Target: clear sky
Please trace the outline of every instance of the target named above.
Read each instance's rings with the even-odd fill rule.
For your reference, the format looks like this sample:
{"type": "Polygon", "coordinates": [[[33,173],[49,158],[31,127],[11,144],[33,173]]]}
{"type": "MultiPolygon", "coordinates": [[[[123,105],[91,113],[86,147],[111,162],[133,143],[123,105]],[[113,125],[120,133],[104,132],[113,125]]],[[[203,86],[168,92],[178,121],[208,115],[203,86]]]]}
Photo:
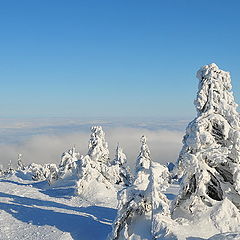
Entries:
{"type": "Polygon", "coordinates": [[[193,104],[197,89],[198,81],[195,77],[196,70],[203,65],[214,62],[221,68],[232,72],[232,81],[236,98],[239,102],[240,80],[240,1],[235,0],[195,0],[120,0],[84,0],[43,0],[39,1],[25,0],[1,0],[0,6],[0,117],[101,117],[105,118],[118,117],[188,118],[194,115],[195,111],[193,104]]]}

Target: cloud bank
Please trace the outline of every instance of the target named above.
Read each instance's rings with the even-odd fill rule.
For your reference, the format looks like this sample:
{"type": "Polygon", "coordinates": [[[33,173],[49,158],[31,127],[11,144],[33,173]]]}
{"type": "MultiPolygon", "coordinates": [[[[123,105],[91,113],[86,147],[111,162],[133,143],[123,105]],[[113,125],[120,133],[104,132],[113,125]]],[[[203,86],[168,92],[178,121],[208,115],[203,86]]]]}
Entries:
{"type": "MultiPolygon", "coordinates": [[[[34,162],[37,163],[59,163],[61,155],[64,151],[75,145],[79,152],[83,155],[87,154],[88,141],[91,133],[81,132],[58,135],[41,135],[33,136],[22,142],[14,144],[0,144],[0,151],[1,154],[0,159],[1,163],[5,168],[10,160],[16,164],[17,154],[22,152],[23,156],[23,161],[27,164],[34,162]]],[[[131,166],[134,166],[136,158],[140,149],[140,144],[139,140],[142,135],[147,135],[149,146],[151,151],[152,159],[159,162],[164,163],[171,161],[175,162],[181,147],[181,141],[183,133],[178,131],[162,130],[155,131],[137,128],[129,128],[124,127],[120,128],[110,128],[106,129],[106,139],[109,145],[111,159],[114,156],[117,143],[120,143],[124,150],[128,158],[128,161],[131,166]]]]}
{"type": "Polygon", "coordinates": [[[175,162],[177,158],[182,145],[182,139],[186,123],[182,122],[168,123],[164,122],[160,124],[147,123],[119,124],[115,124],[107,122],[93,122],[77,124],[78,123],[68,122],[64,125],[60,122],[42,123],[22,122],[20,123],[12,123],[4,127],[0,128],[0,135],[2,140],[0,143],[0,164],[6,168],[10,160],[16,165],[18,152],[23,154],[23,163],[28,164],[33,162],[42,164],[45,163],[59,163],[62,153],[74,145],[81,154],[86,155],[88,148],[88,143],[90,136],[90,126],[94,124],[102,125],[106,135],[106,140],[109,146],[111,160],[114,156],[116,147],[119,142],[128,158],[129,165],[133,168],[140,149],[140,137],[143,135],[147,136],[148,142],[153,160],[163,163],[171,162],[175,162]]]}

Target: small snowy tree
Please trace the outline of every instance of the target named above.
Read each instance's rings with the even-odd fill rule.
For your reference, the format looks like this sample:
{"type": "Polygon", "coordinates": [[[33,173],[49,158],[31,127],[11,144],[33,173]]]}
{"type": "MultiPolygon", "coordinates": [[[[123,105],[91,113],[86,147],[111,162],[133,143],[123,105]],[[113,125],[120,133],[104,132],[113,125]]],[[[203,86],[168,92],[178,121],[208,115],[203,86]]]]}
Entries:
{"type": "Polygon", "coordinates": [[[0,177],[4,175],[3,167],[4,166],[0,165],[0,177]]]}
{"type": "Polygon", "coordinates": [[[118,143],[116,150],[115,157],[113,161],[113,165],[114,164],[122,166],[125,165],[127,161],[125,160],[127,159],[125,154],[123,153],[123,149],[121,148],[119,144],[118,143]]]}
{"type": "Polygon", "coordinates": [[[29,165],[29,170],[32,174],[32,178],[34,181],[45,180],[44,169],[43,171],[43,166],[39,164],[38,164],[33,163],[29,165]]]}
{"type": "Polygon", "coordinates": [[[75,146],[70,149],[62,154],[61,161],[59,165],[58,177],[61,178],[63,178],[69,171],[73,171],[77,167],[76,163],[78,160],[80,156],[79,152],[76,152],[76,150],[75,146]]]}
{"type": "Polygon", "coordinates": [[[109,171],[104,171],[109,173],[108,174],[107,176],[111,181],[112,182],[118,184],[118,185],[129,186],[132,184],[132,174],[129,167],[127,165],[126,156],[123,152],[122,148],[121,148],[118,143],[116,150],[115,158],[114,159],[111,164],[112,165],[107,166],[108,170],[109,171]]]}
{"type": "Polygon", "coordinates": [[[139,233],[139,229],[144,225],[144,239],[159,239],[167,234],[165,230],[168,222],[171,222],[170,217],[169,203],[167,197],[161,192],[166,190],[168,186],[169,176],[168,168],[158,163],[152,161],[150,155],[150,151],[148,147],[146,137],[142,135],[141,142],[141,150],[136,162],[136,173],[133,185],[120,191],[118,196],[119,204],[119,209],[117,217],[113,224],[113,230],[107,239],[112,240],[142,239],[141,233],[139,233]],[[149,227],[149,221],[151,224],[149,227]]]}
{"type": "Polygon", "coordinates": [[[230,73],[220,70],[215,64],[211,64],[203,67],[198,71],[197,76],[199,80],[199,89],[195,103],[198,115],[188,126],[183,141],[184,145],[180,153],[178,163],[178,168],[180,175],[184,175],[180,193],[174,204],[173,213],[177,214],[185,212],[192,213],[200,213],[206,211],[210,207],[227,198],[231,200],[233,204],[240,208],[239,176],[240,150],[240,119],[236,109],[237,105],[234,100],[231,83],[230,73]]]}
{"type": "Polygon", "coordinates": [[[9,174],[13,174],[15,171],[12,165],[12,161],[10,159],[8,166],[8,167],[4,172],[4,174],[8,175],[9,174]]]}
{"type": "Polygon", "coordinates": [[[59,170],[56,164],[49,164],[48,169],[49,167],[49,173],[46,177],[47,180],[49,184],[50,185],[58,179],[59,175],[59,170]]]}
{"type": "Polygon", "coordinates": [[[109,154],[108,145],[106,141],[105,140],[105,134],[100,126],[93,126],[91,129],[91,137],[89,143],[89,149],[88,154],[89,156],[92,160],[107,164],[108,164],[109,160],[109,154]]]}
{"type": "Polygon", "coordinates": [[[141,150],[136,162],[136,173],[134,181],[132,186],[125,188],[119,192],[118,197],[118,207],[119,209],[117,217],[113,224],[113,231],[109,236],[109,240],[125,240],[129,239],[134,233],[134,223],[141,221],[140,218],[147,214],[150,214],[151,208],[152,208],[151,201],[150,191],[148,189],[149,185],[150,171],[151,158],[150,157],[150,152],[146,142],[146,137],[142,135],[141,142],[141,150]]]}
{"type": "Polygon", "coordinates": [[[22,162],[22,154],[18,154],[17,164],[18,168],[16,169],[21,170],[25,170],[25,167],[23,163],[22,162]]]}
{"type": "Polygon", "coordinates": [[[149,148],[147,144],[147,140],[145,136],[142,136],[140,140],[141,144],[141,149],[138,157],[136,162],[135,173],[135,178],[134,185],[138,187],[141,190],[146,188],[148,184],[148,177],[150,173],[150,169],[151,161],[150,152],[149,148]]]}
{"type": "Polygon", "coordinates": [[[171,223],[171,217],[169,205],[169,201],[166,196],[163,192],[168,188],[169,184],[169,178],[170,174],[167,167],[155,162],[151,162],[151,166],[150,171],[151,169],[150,181],[148,189],[151,200],[152,210],[151,223],[152,227],[151,228],[151,232],[153,239],[160,239],[165,237],[167,233],[166,229],[169,224],[170,221],[171,223]]]}
{"type": "Polygon", "coordinates": [[[116,194],[116,190],[114,184],[116,183],[111,180],[116,178],[111,175],[115,173],[112,168],[109,159],[109,155],[108,146],[105,140],[105,135],[101,127],[95,126],[91,128],[91,137],[89,143],[89,150],[87,155],[79,160],[78,165],[78,177],[76,185],[76,194],[80,195],[84,198],[90,196],[98,201],[104,201],[103,198],[107,199],[109,194],[116,194]]]}
{"type": "Polygon", "coordinates": [[[86,156],[80,159],[78,163],[78,178],[76,184],[76,194],[89,201],[99,201],[103,202],[108,201],[109,197],[111,198],[112,196],[116,195],[116,190],[113,185],[109,180],[97,166],[96,162],[92,160],[89,156],[90,155],[86,155],[86,156]]]}

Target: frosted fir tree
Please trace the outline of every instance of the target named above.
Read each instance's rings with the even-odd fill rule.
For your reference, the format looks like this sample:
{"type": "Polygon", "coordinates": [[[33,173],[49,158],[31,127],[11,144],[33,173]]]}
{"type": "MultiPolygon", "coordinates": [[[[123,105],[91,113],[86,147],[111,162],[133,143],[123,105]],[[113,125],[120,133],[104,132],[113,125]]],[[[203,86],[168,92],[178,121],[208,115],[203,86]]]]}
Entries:
{"type": "Polygon", "coordinates": [[[150,169],[150,164],[151,160],[150,156],[150,152],[146,142],[146,137],[142,135],[141,142],[142,146],[141,147],[140,153],[137,159],[136,164],[136,174],[133,185],[130,187],[125,188],[119,192],[118,197],[118,209],[119,209],[117,217],[113,224],[113,230],[108,239],[111,240],[130,239],[130,238],[134,231],[132,228],[134,224],[134,222],[139,221],[139,217],[143,216],[145,213],[150,212],[151,208],[151,204],[149,200],[148,191],[146,191],[149,183],[150,169]]]}
{"type": "MultiPolygon", "coordinates": [[[[89,156],[90,155],[86,155],[78,161],[78,175],[76,183],[76,189],[75,193],[88,201],[99,202],[108,202],[109,204],[109,199],[112,199],[112,197],[116,196],[116,190],[113,185],[110,181],[97,166],[96,162],[92,160],[89,156]]],[[[111,206],[116,207],[115,203],[113,202],[111,206]]]]}
{"type": "Polygon", "coordinates": [[[22,154],[18,154],[17,163],[17,169],[20,170],[25,170],[25,167],[22,161],[22,154]]]}
{"type": "Polygon", "coordinates": [[[55,169],[57,168],[56,164],[39,164],[33,163],[29,165],[27,171],[32,174],[32,179],[35,181],[45,180],[49,180],[51,178],[50,175],[53,168],[55,169]]]}
{"type": "Polygon", "coordinates": [[[28,168],[32,175],[32,179],[35,181],[43,180],[45,179],[42,165],[33,163],[31,163],[28,168]]]}
{"type": "Polygon", "coordinates": [[[108,145],[105,139],[105,134],[101,126],[95,126],[91,127],[91,134],[89,142],[89,148],[87,156],[91,159],[91,167],[95,169],[105,178],[113,184],[115,183],[114,180],[114,169],[110,168],[111,164],[110,160],[109,155],[108,145]]]}
{"type": "Polygon", "coordinates": [[[97,126],[91,127],[91,135],[89,143],[89,149],[88,154],[80,159],[78,163],[77,174],[78,175],[76,185],[76,194],[81,196],[83,198],[91,198],[91,200],[102,201],[102,202],[106,201],[111,196],[116,195],[116,189],[112,180],[116,178],[111,174],[114,172],[111,166],[109,159],[109,155],[108,146],[105,140],[105,135],[101,127],[97,126]]]}
{"type": "Polygon", "coordinates": [[[212,207],[226,204],[233,208],[236,214],[240,205],[240,173],[240,146],[239,115],[236,110],[237,106],[233,96],[230,75],[229,73],[221,70],[214,64],[203,66],[197,73],[197,77],[199,80],[199,88],[195,102],[198,115],[188,126],[183,141],[184,145],[180,153],[178,161],[178,166],[179,174],[183,176],[183,181],[179,195],[174,204],[173,209],[173,216],[189,215],[189,213],[197,215],[207,211],[212,207]]]}
{"type": "Polygon", "coordinates": [[[159,163],[154,162],[151,160],[149,147],[148,147],[146,138],[144,135],[141,139],[141,150],[136,162],[136,173],[133,185],[120,191],[118,196],[119,204],[119,209],[117,217],[113,224],[113,229],[108,238],[110,240],[153,239],[157,239],[166,235],[166,231],[165,231],[167,224],[171,223],[169,205],[168,199],[166,197],[162,192],[167,189],[170,175],[167,167],[163,166],[159,163]],[[138,230],[143,229],[143,232],[138,230]]]}
{"type": "MultiPolygon", "coordinates": [[[[59,165],[58,178],[62,178],[68,173],[70,173],[75,170],[77,166],[76,164],[80,156],[80,153],[76,151],[76,150],[75,146],[70,149],[62,154],[61,161],[59,165]]],[[[54,171],[53,172],[54,174],[54,171]]]]}
{"type": "Polygon", "coordinates": [[[151,161],[150,152],[149,148],[147,144],[147,138],[144,136],[142,136],[140,140],[141,144],[141,149],[138,157],[136,161],[135,174],[135,179],[134,184],[136,187],[137,185],[140,190],[145,189],[146,189],[147,186],[149,181],[148,182],[148,177],[150,173],[150,169],[151,161]]]}
{"type": "Polygon", "coordinates": [[[130,186],[132,183],[133,178],[130,169],[127,165],[127,160],[126,156],[123,152],[122,148],[121,148],[118,143],[116,150],[115,158],[113,160],[110,166],[108,166],[108,178],[110,178],[112,182],[117,183],[115,184],[126,186],[130,186]]]}
{"type": "Polygon", "coordinates": [[[91,129],[91,135],[89,143],[89,149],[88,154],[90,158],[94,161],[96,161],[107,164],[109,163],[109,154],[108,145],[106,141],[105,140],[105,134],[103,131],[101,126],[93,126],[91,129]]]}
{"type": "Polygon", "coordinates": [[[47,175],[46,174],[46,178],[50,186],[53,182],[54,182],[58,180],[59,176],[59,170],[56,164],[49,164],[48,167],[49,171],[47,175]]]}
{"type": "Polygon", "coordinates": [[[150,182],[148,188],[149,193],[152,207],[151,224],[151,231],[152,239],[165,239],[165,238],[168,233],[167,229],[170,224],[172,224],[170,209],[170,205],[169,201],[166,196],[163,192],[169,187],[169,183],[170,173],[167,167],[162,165],[159,163],[155,162],[151,162],[151,166],[150,171],[151,169],[150,182]]]}
{"type": "Polygon", "coordinates": [[[0,163],[0,177],[4,175],[4,172],[3,167],[0,163]]]}
{"type": "Polygon", "coordinates": [[[126,155],[123,153],[123,149],[120,147],[119,142],[116,149],[115,157],[113,161],[113,165],[114,164],[122,166],[126,165],[127,159],[126,155]]]}
{"type": "Polygon", "coordinates": [[[8,175],[9,174],[13,174],[15,171],[12,164],[12,163],[11,159],[8,164],[8,168],[4,171],[4,174],[8,175]]]}

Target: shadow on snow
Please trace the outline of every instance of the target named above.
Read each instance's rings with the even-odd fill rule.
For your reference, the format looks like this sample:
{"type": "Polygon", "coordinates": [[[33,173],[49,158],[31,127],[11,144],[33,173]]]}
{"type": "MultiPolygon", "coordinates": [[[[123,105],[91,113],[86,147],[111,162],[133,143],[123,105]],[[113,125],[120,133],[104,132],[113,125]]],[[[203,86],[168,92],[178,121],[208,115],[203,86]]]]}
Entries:
{"type": "Polygon", "coordinates": [[[56,227],[62,231],[70,233],[73,239],[90,240],[101,240],[106,239],[107,235],[111,230],[111,224],[114,219],[116,215],[116,210],[111,208],[96,206],[82,207],[78,207],[70,206],[52,201],[48,201],[25,197],[18,196],[4,193],[0,193],[0,197],[4,197],[12,199],[10,203],[0,203],[0,209],[7,212],[16,218],[23,222],[30,223],[35,225],[40,226],[48,225],[56,227]],[[56,209],[53,210],[49,209],[43,209],[39,207],[50,207],[59,208],[60,212],[56,212],[56,209]],[[62,210],[76,211],[73,213],[67,213],[61,212],[62,210]]]}

